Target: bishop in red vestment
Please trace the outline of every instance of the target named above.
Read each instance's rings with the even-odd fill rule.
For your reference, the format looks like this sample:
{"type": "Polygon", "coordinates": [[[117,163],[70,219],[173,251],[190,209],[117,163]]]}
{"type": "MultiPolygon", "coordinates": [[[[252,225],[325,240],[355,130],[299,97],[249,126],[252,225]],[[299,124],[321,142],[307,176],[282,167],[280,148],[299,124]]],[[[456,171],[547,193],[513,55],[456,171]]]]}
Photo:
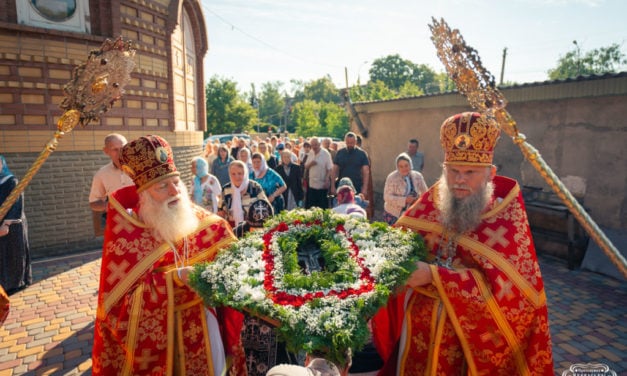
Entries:
{"type": "Polygon", "coordinates": [[[0,285],[0,325],[2,325],[6,319],[9,313],[10,303],[10,301],[8,295],[0,285]]]}
{"type": "Polygon", "coordinates": [[[129,143],[122,149],[120,160],[124,170],[133,179],[135,186],[122,188],[110,196],[104,242],[93,352],[92,375],[241,375],[246,373],[240,335],[243,316],[236,311],[205,307],[201,299],[185,282],[186,276],[180,272],[193,264],[212,260],[219,251],[236,239],[226,221],[191,203],[185,187],[173,162],[172,150],[165,140],[157,136],[145,136],[129,143]]]}
{"type": "Polygon", "coordinates": [[[493,149],[499,135],[499,129],[494,122],[480,114],[468,112],[449,117],[441,126],[441,142],[446,154],[442,178],[403,214],[396,225],[421,233],[430,250],[429,263],[420,262],[417,270],[409,279],[407,292],[390,300],[388,310],[374,318],[375,343],[386,363],[381,375],[554,375],[545,291],[519,186],[514,180],[496,175],[496,168],[492,165],[493,149]]]}

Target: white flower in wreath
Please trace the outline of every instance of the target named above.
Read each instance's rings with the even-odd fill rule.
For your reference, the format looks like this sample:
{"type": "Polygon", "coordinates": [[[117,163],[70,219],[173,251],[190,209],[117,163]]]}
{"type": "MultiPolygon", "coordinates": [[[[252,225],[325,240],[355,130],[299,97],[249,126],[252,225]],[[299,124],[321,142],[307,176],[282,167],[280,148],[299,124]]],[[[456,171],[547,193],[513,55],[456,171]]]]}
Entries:
{"type": "Polygon", "coordinates": [[[329,360],[341,362],[347,348],[358,349],[370,338],[367,323],[368,318],[373,315],[391,292],[404,282],[425,252],[419,236],[379,223],[370,223],[363,219],[352,218],[319,209],[284,212],[267,220],[262,231],[255,231],[218,255],[212,263],[197,267],[190,279],[192,285],[209,305],[227,305],[270,318],[281,323],[277,330],[291,351],[326,351],[329,360]],[[295,262],[298,252],[309,252],[313,242],[314,255],[333,264],[328,271],[326,265],[321,269],[301,270],[302,265],[295,262]],[[300,247],[302,241],[307,242],[304,249],[300,247]],[[345,344],[338,349],[337,343],[345,344]]]}

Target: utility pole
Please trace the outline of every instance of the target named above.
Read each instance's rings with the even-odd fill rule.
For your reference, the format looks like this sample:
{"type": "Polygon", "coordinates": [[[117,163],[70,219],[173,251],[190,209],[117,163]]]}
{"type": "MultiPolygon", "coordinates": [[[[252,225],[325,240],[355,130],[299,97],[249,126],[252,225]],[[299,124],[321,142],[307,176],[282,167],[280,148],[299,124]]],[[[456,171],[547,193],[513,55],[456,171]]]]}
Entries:
{"type": "Polygon", "coordinates": [[[258,99],[256,95],[255,87],[254,83],[251,83],[252,92],[251,97],[251,106],[256,110],[257,114],[257,120],[256,124],[257,128],[257,133],[259,133],[260,129],[259,108],[259,103],[258,99]]]}
{"type": "Polygon", "coordinates": [[[581,50],[579,45],[578,44],[577,40],[573,40],[573,44],[576,46],[577,54],[577,76],[581,76],[581,50]]]}
{"type": "Polygon", "coordinates": [[[499,85],[502,86],[503,84],[504,72],[506,57],[507,53],[507,49],[506,47],[503,49],[502,64],[500,77],[500,81],[499,85]]]}

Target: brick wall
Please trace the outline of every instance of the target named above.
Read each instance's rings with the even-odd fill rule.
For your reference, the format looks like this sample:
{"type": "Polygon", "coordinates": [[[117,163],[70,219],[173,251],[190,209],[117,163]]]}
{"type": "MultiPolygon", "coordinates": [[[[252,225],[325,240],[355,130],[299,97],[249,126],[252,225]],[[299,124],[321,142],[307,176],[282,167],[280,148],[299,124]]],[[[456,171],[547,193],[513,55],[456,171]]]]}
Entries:
{"type": "MultiPolygon", "coordinates": [[[[178,1],[164,0],[147,2],[134,0],[112,2],[106,1],[90,2],[90,13],[91,35],[29,26],[17,24],[14,17],[0,18],[0,131],[27,128],[33,130],[54,129],[54,125],[61,112],[58,106],[63,101],[63,86],[67,83],[74,68],[84,62],[90,51],[98,48],[106,38],[122,36],[131,41],[135,50],[135,67],[123,98],[100,123],[117,129],[136,130],[144,128],[186,131],[205,129],[203,62],[208,47],[205,27],[199,1],[186,1],[181,8],[178,1]],[[172,34],[180,22],[182,8],[188,13],[193,33],[185,38],[193,38],[195,47],[193,59],[195,66],[185,67],[186,71],[197,72],[194,82],[188,83],[196,90],[182,89],[188,105],[178,110],[174,105],[175,91],[182,83],[175,81],[172,72],[172,61],[177,59],[173,58],[172,34]],[[186,119],[186,125],[176,128],[174,120],[176,112],[184,111],[178,116],[186,119]]],[[[5,10],[15,10],[15,1],[0,0],[0,11],[5,10]]]]}
{"type": "MultiPolygon", "coordinates": [[[[102,244],[102,237],[98,238],[94,236],[92,222],[92,213],[88,203],[88,198],[93,174],[110,159],[102,152],[84,151],[86,152],[53,152],[24,191],[25,211],[29,228],[29,238],[32,258],[37,258],[70,254],[86,250],[100,248],[102,244]]],[[[191,158],[202,154],[202,145],[175,148],[175,162],[187,186],[191,180],[191,158]]],[[[4,155],[11,170],[18,179],[24,176],[27,170],[39,155],[35,153],[9,153],[4,155]]]]}
{"type": "Polygon", "coordinates": [[[29,223],[29,234],[33,257],[60,255],[100,246],[101,240],[93,236],[92,213],[87,203],[93,173],[109,160],[102,152],[102,140],[110,132],[122,133],[129,141],[145,134],[159,134],[168,140],[175,152],[175,159],[185,181],[189,182],[191,157],[202,153],[202,131],[205,127],[202,67],[208,45],[200,1],[183,1],[183,8],[178,0],[153,0],[90,1],[90,34],[35,27],[16,23],[16,0],[0,0],[0,151],[7,159],[9,166],[18,178],[22,177],[56,130],[56,121],[62,113],[58,106],[63,100],[63,86],[68,82],[75,67],[84,62],[90,51],[98,48],[106,38],[124,37],[134,42],[136,66],[123,98],[100,120],[83,129],[75,129],[64,137],[25,191],[25,208],[29,223]],[[175,83],[172,76],[172,57],[171,34],[179,23],[182,8],[190,15],[196,50],[197,94],[197,114],[189,118],[198,123],[175,131],[173,97],[175,83]]]}

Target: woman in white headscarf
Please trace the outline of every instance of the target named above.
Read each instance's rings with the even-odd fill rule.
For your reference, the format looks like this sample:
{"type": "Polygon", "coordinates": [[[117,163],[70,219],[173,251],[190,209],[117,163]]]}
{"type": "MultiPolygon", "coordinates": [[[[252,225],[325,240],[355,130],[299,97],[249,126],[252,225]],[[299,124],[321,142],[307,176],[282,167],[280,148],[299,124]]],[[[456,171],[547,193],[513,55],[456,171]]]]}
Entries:
{"type": "Polygon", "coordinates": [[[421,173],[417,171],[412,170],[412,162],[410,156],[406,153],[402,153],[396,157],[396,170],[392,172],[387,176],[384,187],[384,211],[383,218],[388,224],[393,225],[404,211],[420,197],[428,188],[421,173]]]}
{"type": "Polygon", "coordinates": [[[252,171],[253,166],[252,165],[251,154],[252,156],[250,149],[246,148],[248,147],[243,147],[238,151],[237,156],[237,160],[243,161],[246,165],[249,171],[252,171]]]}
{"type": "MultiPolygon", "coordinates": [[[[244,162],[238,160],[232,162],[229,166],[229,172],[230,182],[224,185],[222,191],[222,199],[219,206],[218,214],[229,221],[232,227],[236,227],[244,223],[250,222],[249,210],[252,204],[261,200],[267,203],[266,207],[269,211],[268,216],[272,215],[272,209],[270,204],[263,189],[259,183],[249,180],[249,174],[247,166],[244,162]]],[[[253,227],[260,223],[252,223],[253,227]]]]}
{"type": "Polygon", "coordinates": [[[260,184],[264,190],[269,202],[273,205],[274,213],[278,214],[280,212],[285,208],[283,193],[287,190],[286,184],[282,177],[274,170],[268,168],[265,158],[261,153],[254,153],[252,157],[253,172],[251,173],[249,177],[260,184]]]}

